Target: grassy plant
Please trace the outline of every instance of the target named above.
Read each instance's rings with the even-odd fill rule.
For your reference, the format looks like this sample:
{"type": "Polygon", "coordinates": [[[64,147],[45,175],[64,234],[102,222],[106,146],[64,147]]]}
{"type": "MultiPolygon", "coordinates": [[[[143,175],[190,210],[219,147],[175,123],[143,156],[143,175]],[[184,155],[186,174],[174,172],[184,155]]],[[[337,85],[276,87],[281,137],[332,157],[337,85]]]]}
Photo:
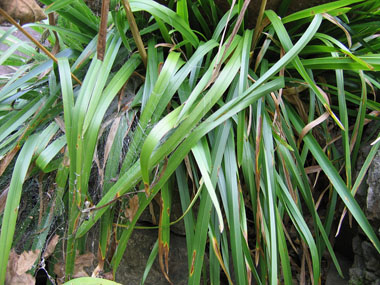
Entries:
{"type": "MultiPolygon", "coordinates": [[[[8,257],[14,238],[17,211],[24,182],[42,173],[54,178],[56,187],[47,208],[40,210],[41,220],[32,247],[43,250],[49,233],[54,231],[54,218],[63,214],[68,223],[65,232],[65,280],[72,279],[77,252],[85,251],[86,234],[100,220],[98,266],[104,269],[106,256],[110,254],[111,235],[115,235],[117,246],[111,257],[111,269],[115,273],[127,248],[127,243],[141,215],[156,196],[160,195],[161,209],[157,242],[148,261],[143,283],[157,255],[164,275],[170,281],[166,259],[170,251],[171,192],[179,190],[185,227],[188,256],[188,284],[200,284],[202,278],[219,285],[221,275],[225,275],[230,283],[247,284],[253,279],[257,284],[292,284],[294,277],[320,284],[323,253],[327,251],[341,274],[340,268],[330,243],[334,220],[339,219],[338,204],[342,202],[380,253],[380,243],[354,196],[379,145],[376,141],[357,178],[353,175],[360,146],[369,140],[363,137],[365,123],[377,120],[379,105],[373,97],[380,85],[376,76],[380,68],[380,45],[376,20],[380,4],[376,1],[342,0],[295,13],[280,19],[274,11],[266,11],[256,27],[257,33],[240,25],[244,20],[243,0],[224,15],[211,1],[171,1],[167,7],[150,0],[112,1],[104,61],[96,58],[96,45],[99,20],[81,0],[64,2],[43,0],[49,11],[59,13],[59,25],[29,24],[36,30],[56,31],[59,38],[47,37],[52,47],[58,39],[61,47],[55,63],[28,43],[17,40],[8,32],[0,31],[0,42],[12,47],[0,55],[0,62],[15,67],[16,73],[1,78],[0,103],[0,174],[13,169],[0,235],[0,285],[4,282],[8,257]],[[129,219],[119,220],[117,211],[133,196],[138,206],[129,219]],[[139,86],[132,98],[128,97],[125,88],[131,80],[139,86]],[[99,173],[100,190],[90,188],[94,170],[99,173]],[[130,8],[137,20],[127,23],[125,7],[130,8]],[[327,193],[317,185],[321,176],[327,177],[327,193]],[[140,40],[132,39],[142,39],[147,49],[146,66],[140,40]],[[333,142],[340,139],[344,147],[339,152],[333,142]],[[209,258],[209,269],[205,271],[203,261],[206,254],[209,258]],[[129,149],[124,153],[123,144],[127,140],[129,149]],[[199,204],[196,214],[193,209],[194,202],[199,204]],[[72,80],[74,74],[83,84],[72,80]],[[292,258],[297,252],[300,263],[292,258]],[[192,196],[189,188],[198,189],[192,196]],[[24,55],[12,54],[17,50],[24,55]]],[[[376,139],[379,126],[376,122],[371,141],[376,139]]]]}

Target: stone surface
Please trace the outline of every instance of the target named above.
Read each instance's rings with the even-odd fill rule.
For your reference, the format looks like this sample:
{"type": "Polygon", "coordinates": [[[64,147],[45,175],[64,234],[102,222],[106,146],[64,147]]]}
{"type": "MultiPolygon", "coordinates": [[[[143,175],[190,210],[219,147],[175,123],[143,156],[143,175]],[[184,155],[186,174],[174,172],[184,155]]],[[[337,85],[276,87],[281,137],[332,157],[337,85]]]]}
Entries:
{"type": "MultiPolygon", "coordinates": [[[[134,285],[140,284],[150,253],[158,236],[158,232],[155,230],[135,230],[132,235],[128,243],[127,249],[121,262],[116,274],[116,281],[125,284],[134,285]]],[[[173,284],[183,285],[187,284],[188,268],[186,244],[186,238],[173,234],[172,233],[170,242],[169,265],[169,276],[173,284]]],[[[160,269],[157,256],[157,258],[150,271],[147,279],[145,283],[147,285],[153,284],[158,285],[170,284],[164,277],[160,269]]]]}
{"type": "Polygon", "coordinates": [[[368,174],[367,182],[368,186],[367,201],[366,199],[367,207],[367,215],[370,220],[376,219],[380,220],[380,164],[380,152],[378,152],[373,161],[369,169],[368,174]]]}
{"type": "Polygon", "coordinates": [[[336,255],[340,266],[341,266],[342,271],[344,276],[342,278],[337,271],[333,263],[330,264],[327,275],[326,280],[326,285],[345,285],[348,283],[349,277],[349,269],[352,264],[352,261],[346,257],[338,253],[336,255]]]}
{"type": "MultiPolygon", "coordinates": [[[[349,284],[369,284],[371,285],[380,284],[380,255],[369,240],[363,234],[360,229],[352,241],[352,247],[354,254],[354,262],[350,270],[350,280],[349,284]]],[[[379,184],[380,180],[380,151],[378,151],[371,164],[368,170],[367,177],[360,187],[355,197],[363,209],[375,232],[377,232],[379,237],[378,231],[380,224],[380,188],[379,184]]],[[[357,169],[359,170],[368,154],[371,147],[363,147],[359,156],[357,169]]]]}
{"type": "Polygon", "coordinates": [[[380,282],[380,255],[374,247],[369,241],[363,239],[358,235],[353,239],[354,259],[354,263],[350,271],[350,284],[375,284],[380,282]]]}
{"type": "MultiPolygon", "coordinates": [[[[158,230],[134,230],[128,243],[127,248],[116,274],[116,281],[129,285],[140,284],[146,265],[148,259],[152,249],[158,237],[158,230]]],[[[185,232],[183,220],[171,226],[170,246],[169,257],[169,277],[172,282],[177,285],[187,284],[188,276],[188,262],[185,232]]],[[[169,284],[161,271],[157,257],[150,271],[145,284],[148,285],[152,284],[157,285],[165,285],[169,284]]],[[[179,218],[182,214],[182,210],[180,204],[179,196],[177,192],[173,191],[172,196],[171,219],[173,221],[179,218]]],[[[148,209],[143,212],[140,218],[140,222],[152,223],[152,216],[148,209]]],[[[155,219],[158,222],[160,209],[158,203],[152,202],[155,219]]]]}

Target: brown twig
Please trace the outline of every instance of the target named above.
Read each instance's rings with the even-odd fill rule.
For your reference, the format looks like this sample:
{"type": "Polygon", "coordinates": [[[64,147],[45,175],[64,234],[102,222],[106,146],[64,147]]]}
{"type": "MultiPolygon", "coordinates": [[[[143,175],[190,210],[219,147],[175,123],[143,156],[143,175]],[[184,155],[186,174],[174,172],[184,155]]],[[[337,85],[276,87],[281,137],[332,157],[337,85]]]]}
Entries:
{"type": "Polygon", "coordinates": [[[122,1],[126,14],[126,15],[133,37],[138,49],[140,55],[145,67],[147,67],[147,56],[145,48],[134,17],[131,9],[128,0],[124,0],[122,1]]]}
{"type": "MultiPolygon", "coordinates": [[[[242,7],[239,15],[232,32],[230,37],[226,45],[223,53],[219,61],[213,71],[213,73],[210,80],[207,85],[204,89],[207,89],[211,84],[215,82],[216,79],[219,75],[220,70],[223,62],[223,58],[224,58],[228,50],[240,27],[244,18],[245,13],[251,0],[245,0],[242,7]]],[[[218,55],[220,51],[219,49],[218,53],[218,55]]],[[[222,46],[222,41],[221,44],[222,46]]]]}
{"type": "MultiPolygon", "coordinates": [[[[56,31],[53,31],[53,34],[55,38],[55,43],[51,53],[55,55],[59,52],[60,48],[60,44],[58,35],[56,31]]],[[[56,26],[56,19],[54,13],[54,12],[48,14],[49,24],[49,25],[54,26],[56,26]]]]}
{"type": "Polygon", "coordinates": [[[107,24],[109,8],[110,0],[103,0],[102,2],[101,19],[99,31],[97,47],[97,59],[103,61],[105,52],[106,45],[107,29],[107,24]]]}
{"type": "Polygon", "coordinates": [[[110,205],[123,198],[127,197],[131,195],[140,193],[144,192],[143,188],[142,190],[135,191],[126,193],[113,199],[105,204],[97,207],[95,206],[83,209],[84,210],[79,210],[83,213],[88,213],[102,209],[109,206],[110,205]]]}
{"type": "MultiPolygon", "coordinates": [[[[13,25],[19,30],[31,41],[40,49],[51,59],[56,63],[58,63],[58,61],[56,57],[40,43],[32,36],[21,26],[4,10],[1,7],[0,10],[0,14],[3,16],[13,25]]],[[[72,78],[78,83],[81,85],[82,85],[82,83],[75,75],[71,73],[72,78]]]]}
{"type": "Polygon", "coordinates": [[[262,25],[263,18],[265,10],[267,4],[267,0],[262,0],[261,3],[261,4],[258,17],[257,18],[256,25],[254,30],[254,34],[252,42],[251,51],[254,52],[260,33],[262,32],[266,25],[262,25]]]}

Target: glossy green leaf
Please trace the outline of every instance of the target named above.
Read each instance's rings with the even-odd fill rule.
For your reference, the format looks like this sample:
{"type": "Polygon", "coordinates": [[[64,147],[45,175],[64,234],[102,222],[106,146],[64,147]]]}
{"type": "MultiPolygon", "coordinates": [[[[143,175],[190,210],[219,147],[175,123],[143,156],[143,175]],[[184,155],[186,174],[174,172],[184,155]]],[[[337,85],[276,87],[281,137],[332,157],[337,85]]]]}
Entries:
{"type": "Polygon", "coordinates": [[[86,285],[111,285],[122,284],[120,283],[119,283],[105,279],[90,277],[79,277],[81,278],[76,278],[64,283],[66,285],[77,285],[81,284],[86,285]]]}

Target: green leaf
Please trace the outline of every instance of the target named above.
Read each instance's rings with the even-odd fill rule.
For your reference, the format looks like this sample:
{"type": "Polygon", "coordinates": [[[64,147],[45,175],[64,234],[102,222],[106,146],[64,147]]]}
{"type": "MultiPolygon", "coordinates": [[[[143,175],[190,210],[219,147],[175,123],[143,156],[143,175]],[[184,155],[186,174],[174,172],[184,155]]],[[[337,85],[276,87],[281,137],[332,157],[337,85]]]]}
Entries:
{"type": "Polygon", "coordinates": [[[18,157],[14,168],[6,202],[2,221],[0,237],[0,284],[4,284],[9,255],[12,245],[13,236],[15,232],[16,224],[22,191],[22,186],[26,177],[34,152],[39,140],[37,135],[36,135],[29,138],[24,145],[18,157]]]}
{"type": "Polygon", "coordinates": [[[177,14],[168,8],[153,1],[145,0],[130,0],[130,5],[133,12],[144,10],[150,13],[157,18],[163,21],[172,26],[182,34],[184,38],[189,41],[193,47],[197,47],[199,45],[199,41],[194,33],[190,28],[187,22],[186,22],[177,14]]]}
{"type": "Polygon", "coordinates": [[[121,285],[121,283],[119,283],[105,279],[90,277],[83,277],[79,278],[76,278],[64,283],[64,285],[106,285],[121,285]]]}
{"type": "Polygon", "coordinates": [[[45,13],[48,14],[57,10],[60,9],[64,8],[72,3],[76,1],[77,0],[58,0],[60,1],[55,1],[45,9],[45,13]]]}
{"type": "Polygon", "coordinates": [[[150,254],[145,268],[144,271],[141,282],[140,283],[141,285],[145,284],[145,282],[148,276],[150,270],[153,265],[158,253],[158,240],[157,240],[154,245],[152,250],[150,254]]]}
{"type": "Polygon", "coordinates": [[[57,139],[52,143],[40,154],[36,160],[36,165],[42,169],[44,171],[47,166],[51,161],[61,150],[66,144],[66,138],[65,136],[61,136],[61,137],[57,139]]]}
{"type": "Polygon", "coordinates": [[[362,2],[365,0],[342,0],[338,1],[335,1],[331,3],[324,4],[307,9],[297,12],[285,17],[282,21],[286,23],[306,18],[315,16],[316,14],[323,13],[327,13],[340,8],[343,7],[347,6],[354,3],[362,2]]]}
{"type": "MultiPolygon", "coordinates": [[[[380,252],[380,242],[368,221],[359,205],[353,197],[351,193],[343,181],[338,172],[331,162],[326,156],[314,137],[310,133],[304,137],[304,142],[309,148],[314,157],[327,176],[344,203],[347,207],[362,229],[366,234],[377,250],[380,252]]],[[[303,125],[294,113],[294,111],[290,109],[289,115],[291,120],[295,127],[298,132],[301,132],[303,125]]]]}
{"type": "MultiPolygon", "coordinates": [[[[342,130],[344,127],[337,117],[332,111],[328,101],[323,95],[320,89],[316,86],[315,82],[311,79],[301,61],[297,55],[292,62],[292,64],[297,70],[317,96],[330,115],[335,121],[342,130]]],[[[289,51],[293,45],[287,33],[285,28],[282,23],[278,18],[276,14],[272,11],[265,11],[266,14],[271,21],[282,44],[286,51],[289,51]]],[[[318,15],[314,18],[313,22],[319,17],[322,15],[318,15]]],[[[319,23],[315,24],[319,26],[321,19],[319,19],[319,23]]]]}

